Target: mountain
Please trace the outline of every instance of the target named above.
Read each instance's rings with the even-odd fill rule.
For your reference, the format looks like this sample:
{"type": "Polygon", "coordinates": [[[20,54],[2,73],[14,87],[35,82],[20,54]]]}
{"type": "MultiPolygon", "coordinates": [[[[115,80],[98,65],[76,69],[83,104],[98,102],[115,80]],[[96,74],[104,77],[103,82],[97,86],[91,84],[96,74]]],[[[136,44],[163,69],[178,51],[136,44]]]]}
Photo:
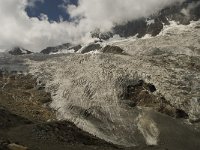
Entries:
{"type": "MultiPolygon", "coordinates": [[[[114,26],[110,32],[102,33],[101,34],[100,29],[96,29],[96,30],[91,32],[91,36],[94,38],[99,38],[100,43],[104,40],[108,40],[109,39],[115,35],[119,35],[121,37],[125,37],[125,38],[137,35],[138,38],[144,37],[146,35],[156,36],[157,35],[163,30],[164,26],[169,25],[170,21],[174,21],[178,23],[179,24],[186,25],[190,24],[190,21],[197,21],[200,17],[200,1],[198,0],[188,0],[181,4],[179,3],[175,3],[174,5],[167,7],[156,13],[146,18],[140,18],[136,20],[130,21],[122,25],[118,25],[114,26]]],[[[87,52],[98,50],[102,48],[101,44],[94,42],[95,43],[89,43],[82,47],[81,45],[75,45],[68,43],[60,45],[53,47],[48,47],[41,51],[41,53],[46,54],[55,53],[59,53],[76,52],[80,50],[81,50],[81,53],[89,53],[87,52]]]]}
{"type": "Polygon", "coordinates": [[[101,44],[97,43],[90,43],[88,44],[81,49],[81,52],[82,54],[92,52],[90,51],[100,50],[102,48],[101,44]]]}
{"type": "Polygon", "coordinates": [[[67,49],[72,45],[70,43],[67,43],[53,47],[48,47],[42,50],[41,53],[46,54],[55,53],[59,51],[59,50],[63,50],[67,49]]]}
{"type": "Polygon", "coordinates": [[[178,3],[177,3],[171,6],[167,7],[163,9],[159,12],[150,16],[147,18],[142,18],[128,22],[123,25],[117,25],[113,27],[112,31],[104,33],[100,33],[98,29],[90,34],[94,37],[106,40],[112,37],[116,34],[122,37],[128,37],[137,35],[137,37],[142,37],[147,34],[154,36],[158,35],[161,31],[163,29],[164,25],[169,25],[171,21],[175,21],[180,24],[187,25],[192,21],[197,21],[200,17],[200,1],[198,0],[188,0],[182,4],[178,3]]]}
{"type": "Polygon", "coordinates": [[[103,41],[99,42],[101,41],[97,41],[89,43],[85,43],[85,45],[81,46],[83,45],[75,45],[68,43],[61,45],[53,47],[48,47],[41,51],[40,53],[45,54],[60,53],[75,53],[79,51],[80,53],[85,54],[83,53],[88,53],[92,51],[99,50],[102,48],[101,43],[103,41]]]}
{"type": "Polygon", "coordinates": [[[9,54],[14,55],[22,55],[26,54],[30,54],[34,53],[30,51],[20,47],[15,47],[9,50],[8,51],[9,54]]]}

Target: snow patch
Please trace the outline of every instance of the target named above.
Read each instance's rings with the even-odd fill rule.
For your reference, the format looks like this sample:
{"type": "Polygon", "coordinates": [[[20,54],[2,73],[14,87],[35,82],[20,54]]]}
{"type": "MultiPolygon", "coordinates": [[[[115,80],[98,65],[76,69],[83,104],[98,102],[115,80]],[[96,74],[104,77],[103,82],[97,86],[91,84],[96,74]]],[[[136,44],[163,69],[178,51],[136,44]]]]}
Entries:
{"type": "Polygon", "coordinates": [[[74,49],[68,50],[69,49],[64,49],[62,50],[61,50],[57,52],[53,53],[48,54],[50,55],[61,54],[70,54],[75,53],[75,50],[74,49]]]}
{"type": "Polygon", "coordinates": [[[169,36],[171,35],[178,34],[189,31],[193,28],[197,26],[200,22],[200,21],[191,21],[189,25],[183,25],[176,23],[178,22],[173,21],[169,21],[170,23],[169,25],[165,25],[163,28],[163,30],[157,35],[160,36],[169,35],[169,36]]]}
{"type": "Polygon", "coordinates": [[[150,119],[145,117],[146,116],[140,115],[138,119],[139,120],[137,126],[138,124],[138,128],[144,137],[146,141],[146,144],[149,145],[157,145],[158,143],[159,134],[160,134],[156,124],[153,120],[150,119]]]}

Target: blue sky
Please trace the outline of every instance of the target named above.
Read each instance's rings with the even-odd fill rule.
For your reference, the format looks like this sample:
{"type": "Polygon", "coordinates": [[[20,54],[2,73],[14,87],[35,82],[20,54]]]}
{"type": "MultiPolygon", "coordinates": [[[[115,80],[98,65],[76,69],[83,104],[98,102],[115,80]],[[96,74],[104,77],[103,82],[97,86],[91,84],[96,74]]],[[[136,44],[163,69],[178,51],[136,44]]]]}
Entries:
{"type": "MultiPolygon", "coordinates": [[[[69,15],[67,14],[65,9],[61,6],[64,4],[64,0],[44,0],[44,2],[43,3],[39,1],[36,2],[34,7],[27,7],[26,12],[27,10],[27,14],[31,17],[39,17],[41,13],[46,14],[48,16],[49,20],[55,21],[59,21],[60,16],[61,17],[65,20],[67,20],[69,19],[69,15]]],[[[77,4],[77,0],[66,0],[70,3],[73,4],[77,4]]],[[[65,4],[66,6],[66,3],[65,4]]]]}

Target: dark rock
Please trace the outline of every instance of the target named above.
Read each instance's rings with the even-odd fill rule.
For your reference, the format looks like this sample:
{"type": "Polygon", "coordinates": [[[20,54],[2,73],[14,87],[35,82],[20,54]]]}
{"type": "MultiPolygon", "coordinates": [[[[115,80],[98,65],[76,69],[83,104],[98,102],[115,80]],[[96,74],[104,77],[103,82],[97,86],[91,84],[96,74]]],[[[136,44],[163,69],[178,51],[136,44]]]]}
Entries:
{"type": "Polygon", "coordinates": [[[41,51],[40,53],[45,54],[55,53],[64,49],[68,49],[71,45],[70,43],[65,43],[67,44],[63,44],[58,46],[52,47],[48,47],[41,51]]]}
{"type": "Polygon", "coordinates": [[[188,115],[185,111],[174,107],[163,97],[159,95],[153,94],[152,93],[156,91],[156,87],[152,84],[144,82],[143,80],[139,80],[138,82],[133,82],[133,84],[130,84],[126,86],[124,92],[121,96],[122,102],[126,104],[131,107],[135,107],[137,106],[144,107],[148,107],[152,108],[157,111],[161,113],[165,114],[174,118],[181,118],[188,119],[188,115]]]}
{"type": "Polygon", "coordinates": [[[33,88],[35,87],[34,84],[30,84],[32,83],[25,85],[24,86],[26,90],[34,89],[33,88]]]}
{"type": "Polygon", "coordinates": [[[180,109],[176,109],[176,118],[181,118],[188,119],[189,118],[188,114],[184,111],[180,109]]]}
{"type": "Polygon", "coordinates": [[[95,41],[94,39],[94,43],[102,43],[104,41],[100,39],[96,39],[95,41]]]}
{"type": "Polygon", "coordinates": [[[68,49],[70,50],[74,50],[76,52],[82,48],[82,46],[80,45],[75,45],[77,46],[73,46],[68,49]]]}
{"type": "Polygon", "coordinates": [[[44,90],[46,88],[43,86],[37,86],[37,90],[44,90]]]}
{"type": "Polygon", "coordinates": [[[125,92],[123,97],[122,95],[122,99],[127,100],[129,101],[129,105],[134,106],[134,107],[137,106],[147,106],[147,107],[152,105],[155,101],[156,103],[156,99],[154,95],[151,95],[148,91],[144,90],[149,88],[148,84],[143,81],[144,80],[139,80],[136,84],[132,84],[127,86],[125,92]]]}
{"type": "Polygon", "coordinates": [[[99,31],[101,30],[93,30],[95,31],[91,32],[91,37],[94,38],[99,38],[101,42],[102,38],[103,40],[107,40],[113,36],[113,33],[111,32],[105,32],[103,33],[99,31]]]}
{"type": "Polygon", "coordinates": [[[4,77],[3,76],[3,72],[4,71],[0,70],[0,78],[4,77]]]}
{"type": "Polygon", "coordinates": [[[46,94],[41,94],[39,99],[39,103],[40,102],[43,104],[48,103],[52,101],[51,96],[51,94],[49,93],[44,93],[46,94]]]}
{"type": "Polygon", "coordinates": [[[104,53],[108,53],[119,54],[124,54],[124,50],[117,46],[112,46],[108,45],[102,49],[103,54],[104,53]]]}
{"type": "Polygon", "coordinates": [[[41,51],[41,53],[46,54],[48,54],[58,52],[58,49],[54,47],[47,47],[47,48],[41,51]]]}
{"type": "Polygon", "coordinates": [[[148,84],[147,86],[148,86],[149,91],[153,93],[154,92],[156,91],[156,87],[152,84],[148,84]]]}
{"type": "Polygon", "coordinates": [[[196,123],[200,123],[200,119],[195,120],[191,120],[191,118],[189,121],[194,124],[196,123]]]}
{"type": "Polygon", "coordinates": [[[159,19],[155,18],[157,19],[154,19],[154,23],[148,25],[146,32],[146,34],[151,34],[149,35],[155,36],[159,34],[163,28],[163,22],[159,19]]]}
{"type": "Polygon", "coordinates": [[[0,136],[0,150],[9,150],[7,146],[11,143],[10,142],[9,140],[2,139],[0,136]]]}
{"type": "Polygon", "coordinates": [[[96,37],[97,38],[106,40],[112,37],[113,37],[113,35],[117,34],[121,37],[128,37],[137,35],[138,38],[142,37],[147,34],[154,36],[158,35],[161,31],[163,29],[163,25],[169,25],[169,21],[173,20],[180,24],[187,25],[193,20],[196,21],[200,19],[200,5],[199,0],[191,0],[181,3],[174,3],[176,4],[170,6],[163,9],[157,13],[146,18],[140,18],[136,20],[130,21],[122,25],[117,25],[113,27],[112,32],[105,33],[101,33],[99,29],[94,32],[92,32],[92,37],[96,37]],[[189,16],[184,15],[182,12],[183,8],[189,10],[189,16]],[[153,22],[149,24],[147,23],[148,21],[146,20],[153,20],[153,22]],[[190,8],[191,4],[195,6],[195,7],[190,8]],[[102,35],[106,35],[107,36],[102,36],[102,35]]]}
{"type": "Polygon", "coordinates": [[[200,26],[197,26],[194,28],[199,29],[200,29],[200,26]]]}
{"type": "Polygon", "coordinates": [[[137,34],[138,34],[138,37],[143,37],[146,33],[147,26],[145,18],[142,18],[140,19],[126,23],[125,25],[118,25],[113,28],[113,32],[114,34],[118,34],[121,37],[128,37],[133,36],[137,34]]]}
{"type": "Polygon", "coordinates": [[[142,86],[144,83],[144,81],[143,80],[139,80],[137,84],[138,86],[142,86]]]}
{"type": "Polygon", "coordinates": [[[9,54],[14,55],[22,55],[26,54],[30,54],[34,53],[30,51],[19,47],[16,47],[8,51],[9,54]]]}
{"type": "Polygon", "coordinates": [[[98,50],[102,48],[100,44],[99,44],[94,43],[90,44],[82,49],[81,53],[83,54],[86,53],[96,50],[98,50]]]}
{"type": "Polygon", "coordinates": [[[161,107],[158,109],[158,112],[165,114],[171,117],[176,118],[176,109],[170,105],[166,103],[166,100],[162,101],[163,102],[165,103],[162,103],[161,107]]]}

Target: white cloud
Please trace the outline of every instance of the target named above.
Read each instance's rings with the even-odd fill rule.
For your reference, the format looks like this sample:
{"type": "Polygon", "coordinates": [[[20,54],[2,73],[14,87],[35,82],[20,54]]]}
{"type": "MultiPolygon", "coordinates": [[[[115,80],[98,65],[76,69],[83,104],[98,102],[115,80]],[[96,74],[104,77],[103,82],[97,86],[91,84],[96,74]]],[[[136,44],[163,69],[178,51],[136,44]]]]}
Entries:
{"type": "Polygon", "coordinates": [[[70,5],[67,11],[70,13],[71,17],[78,18],[80,19],[73,22],[49,22],[44,14],[40,16],[40,19],[36,18],[29,18],[25,10],[28,4],[34,6],[34,2],[39,0],[34,0],[27,2],[27,0],[0,0],[0,49],[6,49],[10,48],[14,46],[20,46],[34,51],[38,51],[48,46],[52,46],[68,42],[80,42],[88,39],[90,31],[98,27],[105,31],[111,28],[114,24],[118,24],[131,20],[136,19],[140,17],[147,16],[157,11],[165,6],[169,5],[175,2],[179,2],[184,0],[79,0],[78,6],[70,5]]]}
{"type": "Polygon", "coordinates": [[[183,8],[181,11],[183,15],[184,14],[186,16],[190,17],[190,11],[195,8],[199,6],[200,5],[200,1],[195,1],[197,2],[193,2],[189,4],[187,8],[183,8]]]}
{"type": "Polygon", "coordinates": [[[27,3],[29,7],[35,7],[36,2],[39,2],[44,3],[44,0],[28,0],[28,3],[27,3]]]}
{"type": "Polygon", "coordinates": [[[180,0],[128,0],[79,0],[79,6],[77,7],[72,5],[68,7],[68,10],[73,17],[81,16],[86,18],[88,23],[89,22],[93,24],[90,24],[90,25],[102,27],[102,25],[105,29],[109,28],[108,29],[114,24],[112,23],[122,23],[125,21],[136,19],[140,17],[147,16],[157,11],[164,6],[166,6],[180,0]]]}

